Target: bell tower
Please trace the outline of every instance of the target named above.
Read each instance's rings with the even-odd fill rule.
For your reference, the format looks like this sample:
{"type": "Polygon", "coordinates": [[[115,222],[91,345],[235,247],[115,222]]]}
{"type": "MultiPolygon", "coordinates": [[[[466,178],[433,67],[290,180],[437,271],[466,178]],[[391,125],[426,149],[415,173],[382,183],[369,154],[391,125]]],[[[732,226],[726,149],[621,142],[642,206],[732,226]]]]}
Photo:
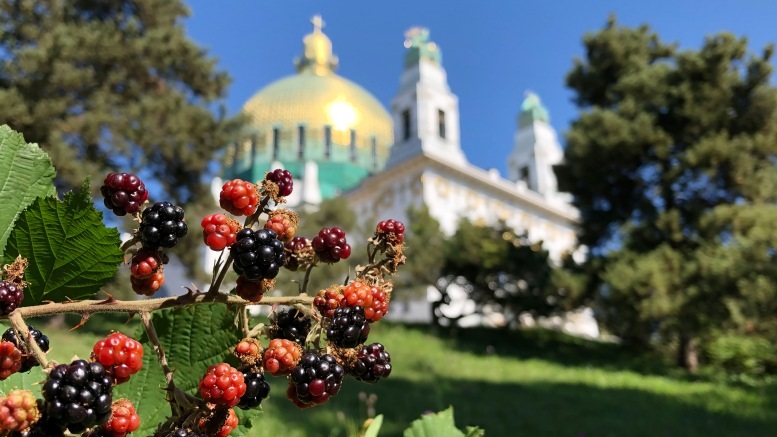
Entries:
{"type": "Polygon", "coordinates": [[[461,149],[460,142],[458,99],[451,91],[447,81],[447,75],[442,65],[442,53],[439,47],[429,39],[429,29],[415,27],[407,31],[405,44],[406,50],[404,68],[401,78],[399,91],[393,100],[391,110],[394,123],[394,142],[387,165],[390,167],[416,155],[424,153],[456,163],[466,163],[466,159],[461,149]]]}

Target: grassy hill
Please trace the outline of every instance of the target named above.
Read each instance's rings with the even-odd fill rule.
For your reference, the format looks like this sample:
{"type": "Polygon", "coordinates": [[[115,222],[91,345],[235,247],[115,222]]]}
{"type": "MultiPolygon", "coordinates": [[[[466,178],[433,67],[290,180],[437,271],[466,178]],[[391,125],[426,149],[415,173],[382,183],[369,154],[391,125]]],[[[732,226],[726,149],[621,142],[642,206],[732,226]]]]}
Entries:
{"type": "MultiPolygon", "coordinates": [[[[634,354],[616,345],[582,340],[547,331],[462,330],[434,335],[426,326],[416,327],[379,323],[369,339],[382,342],[391,353],[394,370],[390,378],[372,386],[347,379],[341,392],[326,405],[303,411],[297,410],[285,397],[285,379],[271,378],[273,392],[250,435],[254,437],[285,436],[352,436],[368,416],[368,408],[363,399],[373,395],[375,412],[386,416],[381,436],[396,436],[423,412],[454,406],[457,426],[476,425],[485,429],[487,436],[641,436],[671,435],[694,436],[774,436],[777,429],[777,387],[765,384],[759,387],[742,387],[714,381],[694,380],[670,368],[654,357],[634,354]]],[[[53,346],[52,358],[61,362],[77,354],[87,356],[97,336],[92,330],[102,334],[117,326],[94,318],[76,335],[65,330],[49,331],[53,346]]]]}

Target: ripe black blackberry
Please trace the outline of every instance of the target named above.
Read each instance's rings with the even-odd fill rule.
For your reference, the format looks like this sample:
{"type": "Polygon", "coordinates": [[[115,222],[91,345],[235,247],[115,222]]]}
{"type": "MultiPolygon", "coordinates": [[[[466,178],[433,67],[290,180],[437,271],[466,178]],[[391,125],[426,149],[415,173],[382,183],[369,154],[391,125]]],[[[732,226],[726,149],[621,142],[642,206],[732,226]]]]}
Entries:
{"type": "Polygon", "coordinates": [[[166,437],[208,437],[203,433],[196,431],[179,428],[169,433],[168,433],[166,437]]]}
{"type": "Polygon", "coordinates": [[[344,230],[338,227],[324,228],[320,230],[317,236],[312,239],[311,244],[316,254],[322,262],[329,263],[335,263],[342,259],[348,259],[351,253],[351,247],[347,242],[344,230]]]}
{"type": "Polygon", "coordinates": [[[380,378],[389,376],[392,370],[390,354],[386,352],[383,345],[379,343],[373,343],[360,349],[355,362],[350,370],[351,373],[357,380],[372,383],[377,382],[380,378]]]}
{"type": "Polygon", "coordinates": [[[179,238],[185,236],[188,230],[187,224],[184,221],[184,211],[181,207],[173,205],[169,202],[158,202],[143,211],[142,216],[142,221],[139,230],[142,244],[145,249],[155,250],[160,247],[169,248],[175,246],[179,238]]]}
{"type": "MultiPolygon", "coordinates": [[[[48,352],[50,347],[49,338],[41,333],[43,332],[33,328],[29,323],[27,327],[31,336],[35,341],[40,349],[44,352],[48,352]]],[[[20,351],[25,349],[20,345],[25,342],[20,338],[17,337],[16,332],[14,328],[10,328],[2,334],[2,341],[7,341],[12,342],[20,351]]],[[[32,354],[27,354],[23,358],[20,372],[26,372],[39,365],[39,364],[32,354]]]]}
{"type": "Polygon", "coordinates": [[[277,313],[275,320],[275,326],[273,326],[273,338],[278,338],[291,340],[303,346],[310,330],[311,324],[311,320],[300,311],[296,309],[284,310],[277,313]]]}
{"type": "Polygon", "coordinates": [[[83,432],[88,428],[103,424],[108,421],[111,415],[112,393],[112,380],[106,373],[104,367],[98,363],[90,363],[84,360],[76,360],[69,365],[63,364],[56,366],[50,373],[42,389],[44,400],[43,414],[62,428],[67,428],[71,433],[78,434],[83,432]]]}
{"type": "Polygon", "coordinates": [[[344,368],[329,354],[319,355],[309,352],[302,357],[297,367],[292,371],[290,381],[291,381],[287,395],[298,406],[303,407],[321,404],[325,402],[332,396],[338,393],[341,387],[344,375],[344,368]]]}
{"type": "Polygon", "coordinates": [[[101,192],[104,197],[104,205],[118,216],[123,216],[128,213],[133,214],[139,211],[140,207],[148,199],[148,193],[143,182],[135,174],[123,173],[109,173],[105,179],[104,184],[101,188],[101,192]]]}
{"type": "Polygon", "coordinates": [[[347,348],[353,348],[366,341],[370,330],[370,326],[366,319],[363,307],[358,306],[352,307],[340,307],[334,310],[332,321],[327,331],[327,337],[331,342],[337,346],[347,348]]]}
{"type": "Polygon", "coordinates": [[[287,170],[277,169],[273,171],[266,174],[265,179],[273,182],[277,184],[279,188],[279,196],[287,196],[291,194],[293,190],[293,179],[291,173],[287,170]]]}
{"type": "Polygon", "coordinates": [[[0,315],[4,316],[9,314],[21,305],[24,297],[23,290],[12,282],[6,281],[0,281],[0,315]]]}
{"type": "Polygon", "coordinates": [[[263,373],[256,372],[252,372],[248,370],[242,370],[246,387],[246,392],[240,399],[238,407],[245,410],[255,408],[259,406],[263,400],[269,396],[270,386],[263,373]]]}
{"type": "MultiPolygon", "coordinates": [[[[47,417],[44,413],[40,419],[32,425],[26,433],[16,434],[11,434],[12,437],[22,436],[25,437],[64,437],[64,428],[60,427],[58,422],[47,417]]],[[[40,400],[38,400],[39,406],[40,404],[40,400]]]]}
{"type": "Polygon", "coordinates": [[[274,279],[285,262],[284,245],[277,237],[274,231],[266,229],[256,231],[246,227],[237,233],[236,241],[230,249],[234,262],[234,271],[248,280],[254,282],[264,279],[274,279]]]}

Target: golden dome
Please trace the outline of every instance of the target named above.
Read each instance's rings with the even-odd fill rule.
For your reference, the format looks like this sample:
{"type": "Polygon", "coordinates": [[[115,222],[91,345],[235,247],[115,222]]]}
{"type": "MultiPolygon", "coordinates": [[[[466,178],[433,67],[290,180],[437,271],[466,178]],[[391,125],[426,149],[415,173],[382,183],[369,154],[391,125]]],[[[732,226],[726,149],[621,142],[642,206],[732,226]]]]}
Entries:
{"type": "Polygon", "coordinates": [[[334,146],[349,146],[353,131],[357,149],[371,149],[374,141],[379,161],[383,162],[393,141],[392,118],[378,100],[360,86],[334,73],[338,60],[332,53],[332,43],[321,30],[323,23],[318,16],[313,18],[314,30],[303,39],[304,53],[295,62],[298,73],[278,80],[265,87],[248,100],[242,109],[250,118],[254,127],[269,144],[271,131],[278,128],[281,133],[281,147],[296,147],[292,138],[300,125],[306,128],[305,140],[315,143],[323,142],[325,127],[331,128],[331,141],[334,146]]]}

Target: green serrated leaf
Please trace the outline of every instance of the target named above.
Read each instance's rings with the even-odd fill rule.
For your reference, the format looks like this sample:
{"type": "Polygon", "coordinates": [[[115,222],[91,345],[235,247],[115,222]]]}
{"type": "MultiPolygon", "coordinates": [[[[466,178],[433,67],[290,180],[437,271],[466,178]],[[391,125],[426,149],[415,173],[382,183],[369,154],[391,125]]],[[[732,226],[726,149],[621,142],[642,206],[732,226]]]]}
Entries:
{"type": "Polygon", "coordinates": [[[18,255],[29,259],[29,267],[25,273],[25,278],[29,283],[25,290],[24,306],[34,305],[46,300],[58,302],[70,299],[76,300],[91,297],[114,276],[123,258],[119,233],[115,228],[107,228],[102,221],[102,213],[96,210],[89,195],[88,180],[79,191],[67,193],[63,202],[54,197],[39,198],[21,213],[9,238],[4,259],[8,264],[18,255]]]}
{"type": "Polygon", "coordinates": [[[382,426],[383,420],[383,415],[381,414],[372,419],[372,420],[367,428],[364,432],[362,437],[378,437],[378,434],[382,426]]]}
{"type": "Polygon", "coordinates": [[[55,176],[55,170],[48,155],[39,148],[37,144],[25,142],[22,135],[14,131],[6,125],[1,125],[0,130],[0,206],[0,259],[2,259],[8,238],[20,213],[37,198],[54,195],[56,191],[52,182],[55,176]]]}
{"type": "Polygon", "coordinates": [[[0,383],[0,395],[5,395],[10,391],[16,389],[29,390],[36,394],[36,396],[39,395],[41,387],[40,383],[46,380],[46,376],[39,365],[38,367],[34,367],[28,372],[14,374],[0,383]]]}
{"type": "Polygon", "coordinates": [[[484,432],[478,428],[468,427],[466,435],[455,426],[453,411],[453,406],[436,414],[427,414],[414,421],[409,428],[404,431],[404,437],[476,437],[484,435],[484,432]]]}
{"type": "MultiPolygon", "coordinates": [[[[172,309],[155,312],[151,318],[170,365],[175,371],[174,380],[177,387],[192,394],[199,396],[197,389],[200,380],[210,365],[225,361],[230,357],[232,348],[243,337],[234,324],[235,314],[225,305],[219,304],[195,305],[184,309],[172,309]]],[[[145,334],[137,336],[144,345],[144,362],[142,370],[131,378],[130,382],[117,387],[115,392],[137,403],[136,408],[143,420],[137,435],[152,435],[158,424],[164,422],[171,412],[165,398],[164,391],[159,388],[164,386],[164,376],[156,360],[156,356],[145,334]]],[[[260,412],[256,410],[245,411],[235,408],[239,421],[239,426],[230,436],[245,436],[251,422],[260,412]]]]}

